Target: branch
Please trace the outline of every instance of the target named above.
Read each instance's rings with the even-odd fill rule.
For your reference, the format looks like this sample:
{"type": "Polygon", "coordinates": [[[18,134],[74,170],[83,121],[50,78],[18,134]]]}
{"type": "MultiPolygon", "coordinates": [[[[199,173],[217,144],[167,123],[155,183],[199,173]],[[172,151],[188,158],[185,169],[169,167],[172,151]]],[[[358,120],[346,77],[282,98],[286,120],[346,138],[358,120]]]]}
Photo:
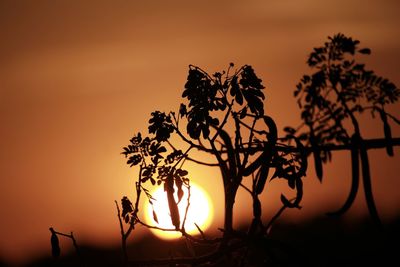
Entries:
{"type": "Polygon", "coordinates": [[[264,230],[264,234],[269,234],[267,233],[271,230],[270,229],[275,222],[281,215],[286,208],[288,208],[288,206],[284,205],[278,210],[278,211],[271,219],[267,225],[268,226],[265,226],[264,230]]]}
{"type": "Polygon", "coordinates": [[[218,163],[210,163],[204,162],[188,157],[186,157],[186,159],[193,162],[198,164],[212,167],[217,167],[221,165],[218,163]]]}
{"type": "Polygon", "coordinates": [[[230,104],[228,103],[227,102],[228,106],[228,109],[224,117],[223,121],[219,127],[218,128],[215,134],[211,140],[214,141],[216,140],[214,139],[216,139],[227,122],[230,112],[232,108],[233,103],[233,99],[230,104]]]}
{"type": "Polygon", "coordinates": [[[187,205],[185,211],[184,218],[182,224],[182,228],[184,229],[186,221],[189,208],[190,204],[191,189],[190,184],[189,184],[187,188],[188,190],[187,205]]]}
{"type": "Polygon", "coordinates": [[[251,196],[253,196],[253,192],[247,187],[241,183],[238,185],[240,186],[246,190],[251,196]]]}
{"type": "Polygon", "coordinates": [[[123,238],[125,237],[125,234],[122,221],[121,219],[120,210],[119,206],[117,201],[115,199],[115,202],[117,210],[117,215],[119,222],[120,230],[122,239],[123,238]]]}
{"type": "MultiPolygon", "coordinates": [[[[327,145],[319,145],[314,148],[310,146],[304,147],[305,151],[308,153],[315,151],[313,150],[331,151],[350,150],[353,146],[350,144],[337,145],[335,144],[329,144],[327,145]]],[[[363,141],[367,150],[370,149],[374,149],[385,148],[388,144],[386,138],[378,138],[376,139],[364,139],[363,141]]],[[[293,152],[297,152],[298,148],[291,146],[282,145],[278,145],[274,148],[280,152],[287,152],[285,153],[293,152]]],[[[395,146],[400,146],[400,138],[392,138],[389,144],[395,146]]],[[[257,153],[263,151],[262,147],[254,148],[257,153]]],[[[245,148],[240,151],[245,152],[248,148],[245,148]]],[[[227,153],[227,151],[223,150],[219,153],[227,153]]]]}
{"type": "MultiPolygon", "coordinates": [[[[73,235],[73,232],[69,233],[71,234],[66,234],[61,232],[55,231],[53,227],[50,227],[49,229],[52,234],[53,235],[57,235],[66,237],[71,239],[76,252],[78,256],[82,262],[82,264],[84,264],[83,260],[81,256],[79,247],[76,241],[76,240],[73,235]]],[[[58,240],[57,242],[57,247],[58,245],[58,240]]],[[[58,248],[59,250],[59,247],[58,248]]]]}

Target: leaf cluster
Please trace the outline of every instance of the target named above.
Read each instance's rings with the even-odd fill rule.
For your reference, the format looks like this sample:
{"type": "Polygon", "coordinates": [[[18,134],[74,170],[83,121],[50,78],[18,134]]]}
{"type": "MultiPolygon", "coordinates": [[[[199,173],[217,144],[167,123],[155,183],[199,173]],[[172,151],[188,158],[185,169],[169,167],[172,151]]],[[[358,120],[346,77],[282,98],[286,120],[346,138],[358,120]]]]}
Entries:
{"type": "MultiPolygon", "coordinates": [[[[355,132],[359,132],[359,127],[356,115],[370,109],[373,114],[378,111],[382,116],[382,122],[388,127],[385,106],[396,102],[400,95],[400,90],[389,80],[377,75],[372,71],[366,69],[364,64],[357,62],[357,55],[367,55],[371,53],[370,48],[359,48],[359,41],[339,33],[332,37],[328,37],[328,41],[323,46],[315,48],[308,58],[307,65],[316,72],[303,76],[294,93],[299,106],[302,110],[301,115],[305,127],[303,131],[289,127],[285,129],[288,134],[297,134],[300,139],[307,140],[310,145],[314,147],[326,145],[343,144],[349,144],[351,135],[355,132]],[[349,118],[354,127],[354,131],[350,132],[344,125],[349,118]]],[[[321,150],[316,157],[324,162],[331,159],[331,151],[321,150]]]]}
{"type": "Polygon", "coordinates": [[[189,73],[182,96],[188,100],[188,105],[181,104],[180,113],[181,116],[187,116],[188,123],[187,126],[187,131],[190,137],[194,139],[199,139],[201,135],[206,139],[210,133],[210,126],[217,127],[220,123],[218,118],[213,116],[211,112],[218,111],[223,111],[232,106],[235,101],[240,106],[244,105],[242,112],[246,114],[248,108],[253,115],[261,116],[264,114],[263,103],[265,97],[262,91],[264,87],[251,66],[246,65],[236,71],[233,75],[229,75],[230,68],[233,67],[232,62],[227,72],[215,72],[212,76],[196,66],[189,66],[189,73]]]}

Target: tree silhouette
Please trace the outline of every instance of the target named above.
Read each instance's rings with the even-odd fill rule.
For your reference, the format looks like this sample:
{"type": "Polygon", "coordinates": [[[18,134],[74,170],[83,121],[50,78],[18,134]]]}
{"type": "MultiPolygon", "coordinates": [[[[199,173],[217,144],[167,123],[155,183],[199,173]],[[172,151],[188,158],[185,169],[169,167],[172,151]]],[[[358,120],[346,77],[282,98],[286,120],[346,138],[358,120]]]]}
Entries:
{"type": "MultiPolygon", "coordinates": [[[[302,177],[306,174],[307,164],[306,151],[300,141],[293,135],[287,137],[283,140],[279,139],[276,125],[272,118],[264,114],[264,87],[251,66],[246,65],[234,71],[231,63],[226,72],[216,72],[212,76],[197,66],[189,66],[189,73],[182,96],[188,102],[180,105],[178,114],[173,112],[167,113],[156,111],[151,114],[148,128],[150,136],[144,138],[140,132],[130,140],[130,144],[124,148],[123,154],[128,158],[127,163],[131,166],[139,166],[138,179],[136,183],[137,196],[135,206],[126,196],[122,200],[122,212],[121,217],[129,226],[125,232],[120,221],[124,247],[126,238],[138,223],[154,228],[160,227],[146,225],[138,216],[140,194],[144,191],[151,205],[153,199],[145,187],[146,183],[163,186],[168,203],[171,221],[176,229],[161,229],[167,231],[174,230],[179,232],[190,241],[204,243],[218,243],[218,248],[210,254],[198,259],[173,259],[171,263],[205,262],[223,256],[225,252],[237,250],[253,242],[252,238],[256,238],[257,242],[261,242],[272,222],[265,224],[261,218],[261,203],[258,197],[263,191],[268,178],[279,178],[287,180],[288,186],[297,192],[292,201],[282,194],[281,198],[284,208],[299,208],[303,192],[302,177]],[[224,190],[224,225],[222,237],[212,240],[195,238],[185,231],[185,223],[187,212],[181,219],[177,205],[183,198],[183,187],[187,187],[190,193],[190,183],[188,171],[183,169],[184,161],[191,161],[201,165],[220,167],[224,190]],[[253,203],[253,217],[247,233],[239,232],[233,228],[234,205],[239,186],[245,189],[251,196],[253,203]],[[216,161],[211,163],[191,157],[190,152],[194,149],[212,155],[216,161]],[[186,147],[184,153],[169,141],[172,134],[178,135],[186,147]],[[242,182],[246,179],[251,180],[251,188],[246,187],[242,182]],[[295,146],[288,145],[288,140],[294,140],[295,146]],[[275,170],[273,175],[269,176],[271,168],[275,170]],[[230,129],[234,134],[229,134],[230,129]]],[[[166,261],[155,261],[151,264],[164,264],[166,261]]],[[[158,216],[153,212],[155,222],[158,216]]]]}
{"type": "Polygon", "coordinates": [[[371,50],[367,48],[359,49],[359,41],[338,33],[321,47],[315,48],[308,58],[307,64],[316,71],[310,75],[304,75],[293,94],[298,100],[298,104],[302,111],[301,116],[303,123],[300,128],[294,129],[288,126],[285,130],[291,134],[296,134],[312,148],[316,173],[319,179],[322,180],[323,172],[322,164],[331,159],[331,150],[345,145],[351,152],[352,174],[352,183],[350,192],[347,199],[341,208],[329,215],[341,215],[349,209],[354,201],[359,187],[359,166],[361,161],[362,178],[366,201],[370,215],[377,225],[381,225],[372,192],[369,162],[367,149],[377,147],[377,143],[385,146],[388,156],[394,156],[393,147],[394,141],[392,137],[389,119],[399,124],[399,120],[385,111],[386,105],[396,103],[400,94],[400,90],[392,83],[386,79],[377,75],[372,71],[365,69],[365,65],[356,61],[356,54],[371,54],[371,50]],[[375,141],[375,146],[363,138],[359,121],[356,116],[366,110],[370,111],[372,116],[377,112],[383,124],[384,140],[375,141]],[[351,122],[352,128],[346,129],[345,124],[347,119],[351,122]],[[332,148],[323,150],[318,148],[328,146],[332,148]]]}
{"type": "MultiPolygon", "coordinates": [[[[279,138],[275,121],[264,112],[265,88],[251,66],[247,65],[237,68],[231,63],[226,71],[210,74],[199,67],[190,65],[187,80],[182,95],[185,102],[181,103],[177,112],[166,112],[156,111],[151,114],[147,134],[138,133],[132,137],[122,153],[127,159],[127,164],[137,170],[137,178],[135,182],[136,198],[133,202],[125,195],[116,205],[121,233],[124,262],[126,266],[170,265],[204,266],[256,266],[275,263],[274,247],[291,256],[292,263],[301,260],[280,243],[269,238],[269,229],[286,208],[300,208],[303,192],[303,178],[306,174],[309,156],[313,155],[317,178],[322,181],[324,164],[331,160],[333,150],[349,150],[351,154],[352,170],[352,184],[349,196],[342,207],[330,215],[341,215],[351,207],[356,196],[359,185],[359,170],[361,165],[363,186],[370,215],[377,225],[381,225],[372,194],[370,171],[367,150],[374,148],[386,148],[388,156],[393,156],[393,146],[400,144],[400,138],[392,138],[389,121],[400,122],[385,110],[386,106],[397,101],[400,91],[394,84],[366,69],[364,65],[356,62],[356,54],[371,54],[368,48],[358,49],[359,41],[339,34],[329,38],[323,47],[315,48],[306,62],[315,72],[310,75],[304,75],[294,93],[300,107],[303,122],[298,128],[284,127],[285,135],[279,138]],[[209,239],[197,225],[200,237],[187,233],[185,226],[190,200],[190,174],[185,168],[186,161],[220,169],[223,187],[224,207],[224,224],[220,236],[209,239]],[[128,259],[127,240],[138,224],[165,231],[178,231],[192,245],[200,244],[209,246],[207,253],[200,256],[132,261],[128,259]],[[140,198],[145,197],[152,207],[154,199],[149,190],[149,186],[163,186],[165,197],[168,207],[173,228],[165,229],[145,223],[140,216],[140,198]],[[284,179],[294,194],[290,197],[281,194],[282,206],[268,222],[262,215],[262,202],[259,197],[268,183],[276,179],[284,179]],[[234,206],[238,190],[245,190],[252,199],[252,217],[248,222],[248,229],[244,231],[233,228],[234,206]],[[363,139],[357,115],[369,110],[373,116],[377,112],[383,124],[384,139],[363,139]],[[188,207],[183,215],[179,213],[177,204],[185,200],[188,207]],[[213,157],[213,161],[205,162],[199,153],[213,157]],[[184,199],[184,187],[188,189],[188,197],[184,199]],[[350,121],[352,128],[345,128],[346,121],[350,121]]],[[[157,213],[153,209],[153,220],[158,222],[157,213]]],[[[52,241],[59,233],[52,230],[52,241]]]]}

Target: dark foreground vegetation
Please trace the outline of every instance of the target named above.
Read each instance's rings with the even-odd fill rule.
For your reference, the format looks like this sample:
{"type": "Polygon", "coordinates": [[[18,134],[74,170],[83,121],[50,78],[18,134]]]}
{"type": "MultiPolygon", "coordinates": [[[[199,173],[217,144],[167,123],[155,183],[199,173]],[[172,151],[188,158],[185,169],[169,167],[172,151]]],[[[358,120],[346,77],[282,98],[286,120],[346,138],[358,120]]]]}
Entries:
{"type": "MultiPolygon", "coordinates": [[[[369,218],[351,223],[345,222],[340,219],[334,219],[327,217],[321,217],[303,223],[291,222],[277,222],[270,232],[269,239],[275,241],[266,266],[369,266],[397,266],[400,262],[398,258],[398,254],[400,235],[400,218],[386,224],[384,231],[378,230],[369,218]]],[[[120,246],[106,249],[84,244],[81,248],[81,258],[73,251],[54,260],[49,249],[49,257],[32,262],[27,265],[31,267],[52,266],[124,266],[120,246]],[[82,262],[82,258],[87,260],[82,262]]],[[[150,235],[133,243],[128,246],[129,258],[133,260],[190,256],[185,240],[171,241],[162,241],[150,235]]],[[[201,247],[194,247],[197,257],[206,251],[201,247]]],[[[256,261],[259,256],[255,250],[251,258],[256,261]]]]}
{"type": "MultiPolygon", "coordinates": [[[[400,96],[400,89],[387,79],[368,69],[363,63],[359,63],[359,58],[371,53],[370,49],[361,47],[359,41],[341,34],[336,34],[319,47],[314,48],[307,61],[311,73],[303,75],[294,92],[300,111],[301,124],[295,127],[286,126],[281,134],[273,118],[265,113],[264,105],[268,97],[268,90],[250,65],[238,67],[231,63],[225,71],[209,73],[199,67],[190,65],[182,96],[183,101],[177,110],[168,112],[155,111],[151,113],[147,130],[136,133],[122,151],[127,163],[134,171],[135,199],[123,196],[120,202],[115,201],[119,223],[122,249],[98,252],[90,247],[79,249],[81,264],[89,266],[116,266],[120,261],[126,266],[347,266],[369,264],[381,265],[394,259],[395,247],[391,247],[397,237],[398,221],[392,225],[383,225],[374,200],[369,154],[370,149],[385,149],[388,157],[394,157],[394,146],[400,145],[400,138],[392,136],[391,127],[400,123],[389,107],[397,102],[400,96]],[[317,179],[323,183],[323,166],[334,159],[333,151],[343,150],[351,155],[351,185],[346,201],[336,210],[329,212],[331,219],[320,219],[301,224],[291,223],[278,225],[280,216],[284,211],[301,208],[304,190],[303,179],[307,174],[309,161],[313,160],[317,179]],[[190,235],[186,230],[185,225],[188,209],[181,215],[178,210],[178,203],[185,201],[189,207],[190,201],[191,175],[185,166],[187,162],[220,169],[223,188],[220,194],[224,201],[224,220],[220,235],[212,239],[190,235]],[[131,235],[137,227],[161,228],[144,223],[140,199],[147,201],[152,207],[154,199],[149,188],[155,186],[163,188],[173,228],[160,230],[180,232],[184,238],[183,242],[166,243],[156,240],[135,240],[134,245],[128,246],[135,235],[131,235]],[[270,221],[266,221],[262,213],[263,202],[261,195],[269,185],[279,179],[287,184],[288,194],[282,192],[280,199],[282,207],[270,221]],[[365,221],[346,226],[338,219],[352,207],[359,192],[363,192],[371,223],[365,221]],[[239,190],[243,190],[252,198],[252,215],[246,218],[245,227],[239,229],[233,225],[236,198],[239,190]],[[362,113],[370,114],[375,125],[381,128],[381,138],[367,139],[359,118],[362,113]],[[199,156],[194,150],[209,157],[199,156]],[[185,198],[183,188],[189,192],[185,198]],[[175,143],[177,137],[181,142],[175,143]]],[[[58,236],[70,237],[74,242],[74,237],[50,228],[53,257],[59,258],[60,250],[58,236]]],[[[56,262],[59,266],[78,263],[72,256],[56,262]]],[[[159,221],[153,208],[154,222],[159,221]]]]}

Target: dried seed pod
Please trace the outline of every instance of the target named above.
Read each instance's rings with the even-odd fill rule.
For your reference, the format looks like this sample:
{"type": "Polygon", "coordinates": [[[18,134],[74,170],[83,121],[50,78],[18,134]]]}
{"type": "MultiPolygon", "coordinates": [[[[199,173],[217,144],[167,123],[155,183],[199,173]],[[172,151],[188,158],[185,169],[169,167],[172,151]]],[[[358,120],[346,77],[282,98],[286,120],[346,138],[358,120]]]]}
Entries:
{"type": "Polygon", "coordinates": [[[53,228],[49,228],[52,234],[51,235],[51,239],[52,255],[54,258],[58,258],[60,256],[60,252],[59,241],[56,233],[53,228]]]}
{"type": "Polygon", "coordinates": [[[259,171],[257,177],[258,175],[257,185],[256,183],[255,191],[257,195],[261,194],[264,188],[268,177],[270,166],[269,167],[270,161],[270,157],[267,157],[263,165],[261,165],[261,167],[259,171]]]}
{"type": "Polygon", "coordinates": [[[359,185],[359,158],[358,141],[355,136],[354,134],[352,138],[351,149],[351,153],[352,175],[352,180],[350,192],[345,202],[342,207],[338,210],[333,212],[328,213],[329,216],[339,216],[345,213],[352,205],[356,197],[358,191],[359,185]]]}
{"type": "Polygon", "coordinates": [[[316,174],[319,180],[322,181],[323,175],[323,171],[322,162],[320,154],[320,149],[319,151],[318,146],[316,138],[314,134],[314,131],[311,125],[309,125],[310,129],[310,141],[313,152],[315,168],[316,174]]]}
{"type": "Polygon", "coordinates": [[[360,146],[360,158],[361,160],[362,174],[364,191],[368,209],[371,217],[374,222],[378,227],[382,227],[382,224],[377,211],[373,195],[371,181],[369,162],[367,151],[366,147],[362,140],[360,140],[361,145],[360,146]]]}
{"type": "Polygon", "coordinates": [[[382,120],[384,128],[384,132],[386,144],[386,150],[388,155],[390,156],[394,156],[393,146],[391,143],[392,139],[392,135],[390,126],[388,122],[386,112],[385,114],[384,110],[379,110],[380,116],[382,120]]]}
{"type": "Polygon", "coordinates": [[[263,119],[269,130],[268,137],[268,141],[269,141],[275,144],[277,139],[277,129],[276,125],[274,121],[271,117],[263,115],[263,119]]]}
{"type": "Polygon", "coordinates": [[[180,216],[177,204],[174,197],[174,189],[173,184],[174,186],[173,178],[172,174],[170,174],[167,181],[166,180],[165,187],[164,187],[167,194],[167,198],[169,207],[172,224],[174,225],[177,230],[179,230],[180,226],[180,216]]]}

